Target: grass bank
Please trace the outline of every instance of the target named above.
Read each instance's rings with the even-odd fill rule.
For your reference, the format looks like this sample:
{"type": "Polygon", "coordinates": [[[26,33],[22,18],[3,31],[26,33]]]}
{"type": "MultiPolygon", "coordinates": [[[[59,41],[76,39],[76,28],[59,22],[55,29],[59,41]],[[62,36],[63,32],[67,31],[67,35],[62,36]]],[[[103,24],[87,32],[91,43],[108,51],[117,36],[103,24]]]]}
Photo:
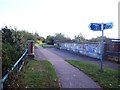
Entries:
{"type": "Polygon", "coordinates": [[[43,61],[33,60],[29,60],[27,67],[24,67],[26,68],[22,71],[21,75],[22,81],[24,84],[25,88],[59,88],[59,81],[56,73],[52,65],[49,61],[45,60],[43,61]]]}
{"type": "Polygon", "coordinates": [[[120,71],[111,69],[109,68],[104,68],[104,71],[103,72],[99,71],[99,65],[94,64],[89,62],[84,61],[72,60],[68,60],[66,61],[79,69],[91,77],[94,81],[99,83],[103,88],[120,88],[120,86],[119,79],[120,81],[119,74],[120,76],[120,71]]]}

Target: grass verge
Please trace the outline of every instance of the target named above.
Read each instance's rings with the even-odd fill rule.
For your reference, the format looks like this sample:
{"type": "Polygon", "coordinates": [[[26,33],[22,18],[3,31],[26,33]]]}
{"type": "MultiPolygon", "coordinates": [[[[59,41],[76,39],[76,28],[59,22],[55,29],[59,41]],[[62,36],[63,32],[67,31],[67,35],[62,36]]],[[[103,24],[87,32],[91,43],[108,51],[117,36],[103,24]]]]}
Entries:
{"type": "Polygon", "coordinates": [[[48,48],[46,46],[46,44],[42,44],[43,49],[44,48],[48,48]]]}
{"type": "Polygon", "coordinates": [[[99,83],[103,88],[120,88],[120,86],[119,79],[120,81],[119,74],[120,76],[120,71],[111,69],[109,68],[104,68],[104,71],[103,72],[99,71],[99,65],[94,64],[89,62],[84,61],[72,60],[68,60],[66,61],[79,69],[91,77],[94,81],[99,83]]]}
{"type": "Polygon", "coordinates": [[[37,49],[38,48],[35,44],[34,48],[37,49]]]}
{"type": "Polygon", "coordinates": [[[42,44],[41,46],[44,48],[53,48],[55,46],[53,45],[42,44]]]}
{"type": "Polygon", "coordinates": [[[52,65],[49,61],[45,60],[43,61],[33,60],[29,60],[27,67],[24,67],[26,68],[22,71],[21,75],[22,81],[24,84],[25,88],[59,88],[59,81],[56,73],[52,65]]]}

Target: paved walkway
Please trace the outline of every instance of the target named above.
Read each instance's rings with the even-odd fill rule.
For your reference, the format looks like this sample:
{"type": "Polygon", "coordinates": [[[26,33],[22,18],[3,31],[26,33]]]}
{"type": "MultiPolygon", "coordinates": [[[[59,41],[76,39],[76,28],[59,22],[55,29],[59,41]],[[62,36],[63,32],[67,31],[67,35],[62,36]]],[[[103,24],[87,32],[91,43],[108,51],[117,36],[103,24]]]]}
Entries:
{"type": "Polygon", "coordinates": [[[34,53],[35,53],[34,59],[37,60],[47,60],[47,58],[41,53],[41,49],[40,48],[42,47],[37,48],[39,49],[35,49],[34,53]]]}
{"type": "MultiPolygon", "coordinates": [[[[62,50],[54,48],[47,48],[48,51],[49,49],[49,51],[54,53],[61,57],[65,60],[81,60],[93,63],[98,64],[100,64],[100,60],[99,60],[95,58],[93,58],[86,56],[76,53],[65,50],[62,50]]],[[[106,67],[111,68],[117,70],[119,70],[120,68],[119,64],[115,62],[106,60],[103,60],[103,68],[106,67]]]]}
{"type": "MultiPolygon", "coordinates": [[[[82,72],[65,61],[59,56],[47,50],[40,47],[38,47],[38,49],[36,53],[34,54],[38,53],[42,53],[41,54],[46,57],[46,59],[50,61],[53,65],[57,73],[60,80],[61,89],[62,88],[101,88],[98,84],[93,81],[92,79],[82,72]]],[[[38,54],[37,56],[39,56],[38,54]]]]}

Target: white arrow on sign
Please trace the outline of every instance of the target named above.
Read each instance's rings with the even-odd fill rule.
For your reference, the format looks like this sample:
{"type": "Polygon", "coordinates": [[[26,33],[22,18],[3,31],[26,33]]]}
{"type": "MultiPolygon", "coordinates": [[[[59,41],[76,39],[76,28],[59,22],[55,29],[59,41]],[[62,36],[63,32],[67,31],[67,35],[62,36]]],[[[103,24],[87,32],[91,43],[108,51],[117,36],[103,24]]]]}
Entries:
{"type": "Polygon", "coordinates": [[[113,23],[111,22],[109,23],[107,23],[103,24],[103,29],[111,29],[113,27],[113,23]]]}
{"type": "Polygon", "coordinates": [[[102,27],[101,23],[90,23],[89,25],[89,29],[93,30],[94,31],[101,31],[101,25],[102,27]]]}

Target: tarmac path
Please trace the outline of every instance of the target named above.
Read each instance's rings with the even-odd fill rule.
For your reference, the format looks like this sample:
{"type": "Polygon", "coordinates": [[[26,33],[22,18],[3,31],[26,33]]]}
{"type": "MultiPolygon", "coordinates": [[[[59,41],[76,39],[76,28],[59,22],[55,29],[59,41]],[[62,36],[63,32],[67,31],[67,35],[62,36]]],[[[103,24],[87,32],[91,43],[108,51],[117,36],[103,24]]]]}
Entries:
{"type": "Polygon", "coordinates": [[[41,47],[39,45],[37,50],[35,50],[35,59],[39,60],[40,59],[46,60],[45,59],[51,62],[55,69],[59,78],[60,82],[60,87],[63,88],[101,88],[100,86],[89,77],[81,71],[78,69],[74,67],[68,63],[62,58],[54,53],[46,49],[44,49],[41,47]]]}
{"type": "MultiPolygon", "coordinates": [[[[45,48],[51,52],[55,53],[56,54],[65,60],[81,60],[93,63],[98,64],[100,64],[100,60],[96,59],[97,58],[93,58],[83,55],[73,52],[68,51],[66,50],[62,50],[54,48],[45,48]]],[[[116,70],[120,70],[120,67],[118,63],[112,61],[104,60],[103,61],[103,68],[106,67],[111,68],[116,70]]]]}

